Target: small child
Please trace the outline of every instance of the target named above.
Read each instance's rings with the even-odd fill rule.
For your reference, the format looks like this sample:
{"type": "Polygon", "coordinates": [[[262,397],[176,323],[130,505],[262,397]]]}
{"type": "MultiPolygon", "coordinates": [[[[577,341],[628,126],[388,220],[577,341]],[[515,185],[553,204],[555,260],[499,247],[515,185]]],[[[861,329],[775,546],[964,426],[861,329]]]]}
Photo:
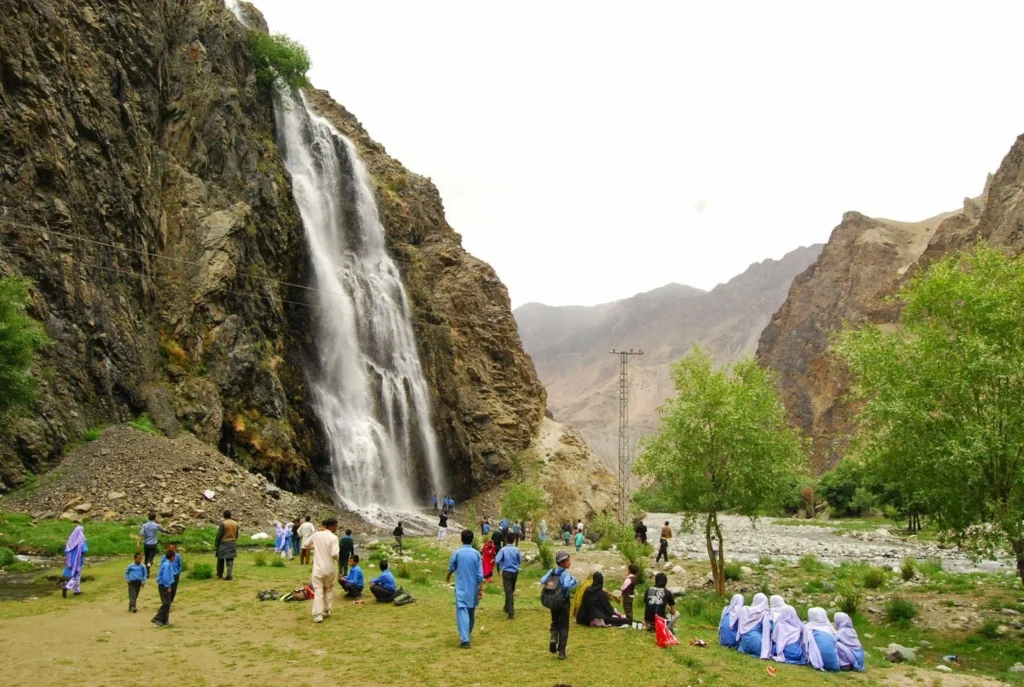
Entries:
{"type": "Polygon", "coordinates": [[[174,565],[174,581],[170,593],[172,602],[175,599],[182,571],[183,560],[181,555],[174,543],[170,543],[166,549],[175,552],[174,565]]]}
{"type": "Polygon", "coordinates": [[[575,547],[577,552],[581,552],[584,541],[584,536],[582,530],[577,530],[575,537],[575,547]]]}
{"type": "Polygon", "coordinates": [[[148,577],[148,570],[142,561],[143,557],[142,553],[136,552],[134,556],[134,563],[128,565],[125,574],[125,579],[128,585],[129,607],[129,612],[133,613],[137,612],[137,598],[148,577]]]}
{"type": "Polygon", "coordinates": [[[633,623],[633,606],[637,577],[639,570],[635,564],[630,564],[628,567],[629,574],[627,575],[620,588],[622,596],[622,601],[624,614],[628,619],[631,626],[633,623]]]}

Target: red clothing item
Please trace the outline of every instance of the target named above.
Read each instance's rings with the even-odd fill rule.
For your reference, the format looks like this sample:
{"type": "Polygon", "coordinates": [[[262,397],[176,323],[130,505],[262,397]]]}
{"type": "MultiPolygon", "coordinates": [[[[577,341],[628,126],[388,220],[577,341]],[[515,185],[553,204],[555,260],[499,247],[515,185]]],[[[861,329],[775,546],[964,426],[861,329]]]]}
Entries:
{"type": "Polygon", "coordinates": [[[487,540],[482,549],[482,565],[484,578],[489,581],[492,577],[495,565],[494,564],[497,548],[493,541],[487,540]]]}

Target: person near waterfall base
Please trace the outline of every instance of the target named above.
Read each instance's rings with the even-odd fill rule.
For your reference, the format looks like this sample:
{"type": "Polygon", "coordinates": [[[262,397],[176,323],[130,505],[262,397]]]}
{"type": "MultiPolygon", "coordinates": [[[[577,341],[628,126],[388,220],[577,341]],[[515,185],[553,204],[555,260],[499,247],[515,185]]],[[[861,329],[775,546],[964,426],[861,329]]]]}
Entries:
{"type": "Polygon", "coordinates": [[[481,555],[472,546],[474,535],[473,530],[466,529],[461,532],[462,546],[453,553],[449,561],[446,583],[450,583],[454,573],[455,576],[456,625],[460,640],[460,648],[469,649],[471,636],[475,623],[475,611],[483,595],[484,581],[481,555]]]}
{"type": "Polygon", "coordinates": [[[215,547],[217,558],[217,575],[218,579],[232,580],[233,567],[237,552],[236,546],[240,528],[238,522],[232,519],[232,512],[226,509],[223,513],[223,520],[218,529],[215,541],[215,547]],[[224,575],[226,566],[226,576],[224,575]]]}
{"type": "Polygon", "coordinates": [[[437,538],[439,542],[445,542],[447,535],[447,527],[448,517],[446,512],[443,511],[439,517],[438,532],[437,538]]]}
{"type": "Polygon", "coordinates": [[[89,551],[83,527],[79,525],[74,528],[66,543],[65,550],[65,558],[66,566],[62,576],[68,579],[62,590],[62,594],[65,599],[70,589],[76,596],[81,594],[81,576],[85,554],[89,551]]]}
{"type": "Polygon", "coordinates": [[[322,623],[325,617],[330,617],[332,611],[334,586],[338,577],[337,563],[340,551],[340,545],[336,533],[338,522],[334,517],[324,521],[324,529],[318,531],[312,535],[311,539],[313,558],[311,581],[314,592],[312,611],[314,623],[322,623]]]}

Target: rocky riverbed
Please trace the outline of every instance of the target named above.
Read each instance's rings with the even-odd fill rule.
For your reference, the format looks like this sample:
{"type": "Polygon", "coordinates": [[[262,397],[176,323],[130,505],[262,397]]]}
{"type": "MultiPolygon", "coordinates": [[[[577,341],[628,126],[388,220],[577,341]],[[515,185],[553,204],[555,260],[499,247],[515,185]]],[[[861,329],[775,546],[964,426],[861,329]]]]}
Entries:
{"type": "MultiPolygon", "coordinates": [[[[876,565],[897,566],[903,558],[942,558],[946,569],[957,572],[983,571],[988,572],[1013,569],[1009,559],[997,561],[975,561],[955,548],[941,548],[932,542],[898,537],[885,530],[846,532],[840,529],[811,524],[794,526],[773,524],[773,519],[760,519],[754,523],[744,516],[720,515],[727,561],[756,561],[763,555],[785,560],[796,560],[808,553],[836,565],[844,560],[865,561],[876,565]]],[[[704,560],[707,556],[703,532],[686,533],[681,530],[681,518],[678,514],[650,513],[645,519],[651,541],[656,545],[661,526],[667,519],[674,534],[670,544],[670,553],[678,557],[704,560]]]]}

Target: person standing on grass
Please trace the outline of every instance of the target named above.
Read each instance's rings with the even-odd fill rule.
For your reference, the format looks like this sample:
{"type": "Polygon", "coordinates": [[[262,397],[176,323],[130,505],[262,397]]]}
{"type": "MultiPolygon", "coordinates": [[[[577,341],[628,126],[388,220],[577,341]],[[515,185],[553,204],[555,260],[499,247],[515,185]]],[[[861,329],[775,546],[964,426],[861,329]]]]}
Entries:
{"type": "Polygon", "coordinates": [[[665,521],[661,529],[659,543],[659,549],[656,558],[656,563],[660,561],[663,557],[666,563],[668,562],[668,541],[672,536],[672,531],[669,525],[669,521],[665,521]]]}
{"type": "Polygon", "coordinates": [[[217,558],[217,575],[218,579],[232,580],[233,566],[237,553],[237,541],[240,529],[238,522],[232,519],[231,511],[226,510],[222,513],[224,519],[218,529],[215,541],[215,547],[217,558]],[[226,578],[224,575],[226,566],[226,578]]]}
{"type": "Polygon", "coordinates": [[[359,566],[359,556],[355,554],[351,554],[348,561],[348,570],[346,575],[339,577],[339,582],[345,592],[345,598],[358,598],[362,594],[364,587],[364,575],[359,566]]]}
{"type": "Polygon", "coordinates": [[[389,570],[389,564],[387,560],[382,560],[380,563],[381,574],[370,580],[370,590],[374,597],[378,603],[389,603],[393,600],[397,592],[397,584],[393,575],[389,570]]]}
{"type": "Polygon", "coordinates": [[[393,536],[394,536],[398,546],[398,550],[400,555],[404,554],[403,548],[404,530],[403,524],[400,520],[396,527],[393,531],[393,536]]]}
{"type": "Polygon", "coordinates": [[[512,540],[512,535],[509,535],[505,545],[497,554],[494,561],[501,573],[505,598],[504,611],[510,620],[514,619],[515,612],[514,603],[514,595],[519,572],[522,564],[522,556],[520,551],[512,540]]]}
{"type": "Polygon", "coordinates": [[[174,577],[175,563],[174,565],[175,553],[172,549],[168,548],[158,570],[157,582],[161,605],[151,622],[159,627],[169,624],[169,617],[171,606],[173,600],[172,589],[175,581],[174,577]]]}
{"type": "Polygon", "coordinates": [[[175,555],[174,560],[174,581],[171,588],[171,597],[172,603],[175,597],[182,571],[182,566],[183,560],[181,555],[178,551],[175,543],[169,543],[167,549],[168,551],[172,551],[175,555]]]}
{"type": "Polygon", "coordinates": [[[492,578],[495,567],[495,563],[496,555],[498,551],[493,541],[487,538],[481,550],[483,572],[486,583],[492,582],[492,578]]]}
{"type": "Polygon", "coordinates": [[[311,537],[317,531],[315,526],[310,521],[311,517],[306,514],[305,521],[299,527],[297,531],[300,539],[300,564],[311,564],[311,537]]]}
{"type": "Polygon", "coordinates": [[[577,529],[575,536],[575,547],[577,552],[581,552],[584,541],[584,537],[582,529],[577,529]]]}
{"type": "Polygon", "coordinates": [[[553,576],[557,576],[559,580],[559,586],[564,596],[564,603],[558,608],[550,607],[551,617],[549,651],[553,654],[557,653],[560,660],[565,660],[570,622],[570,596],[579,584],[578,580],[569,573],[571,562],[570,554],[564,550],[559,550],[555,555],[556,567],[546,573],[540,580],[542,587],[553,576]]]}
{"type": "Polygon", "coordinates": [[[438,531],[438,542],[446,542],[448,517],[446,511],[443,510],[439,518],[438,531]]]}
{"type": "MultiPolygon", "coordinates": [[[[512,527],[513,541],[517,546],[522,536],[521,526],[519,522],[514,522],[512,527]]],[[[506,537],[506,544],[508,541],[506,537]]]]}
{"type": "Polygon", "coordinates": [[[148,515],[148,521],[141,526],[136,543],[137,551],[141,543],[143,548],[145,565],[148,573],[151,569],[153,562],[157,555],[158,549],[158,533],[166,533],[166,531],[160,524],[156,522],[157,513],[151,511],[148,515]]]}
{"type": "Polygon", "coordinates": [[[481,555],[472,546],[474,534],[470,529],[464,529],[461,534],[462,546],[453,553],[449,561],[446,583],[450,583],[454,573],[455,576],[455,599],[457,628],[460,640],[460,648],[469,649],[471,636],[475,623],[475,611],[483,595],[484,582],[481,555]]]}
{"type": "Polygon", "coordinates": [[[292,530],[293,534],[292,539],[292,556],[300,556],[300,563],[301,561],[301,536],[300,531],[302,522],[300,518],[297,517],[292,524],[292,530]]]}
{"type": "Polygon", "coordinates": [[[62,596],[66,599],[67,591],[72,590],[76,596],[81,594],[81,576],[85,555],[88,550],[83,526],[77,525],[66,542],[65,551],[66,566],[62,576],[68,579],[62,590],[62,596]]]}
{"type": "Polygon", "coordinates": [[[435,511],[439,510],[438,509],[438,499],[436,494],[434,494],[433,497],[433,506],[435,511]]]}
{"type": "Polygon", "coordinates": [[[354,552],[354,543],[351,529],[346,529],[344,535],[340,540],[340,550],[339,563],[342,575],[347,575],[349,570],[350,560],[353,556],[354,552]]]}
{"type": "Polygon", "coordinates": [[[505,538],[508,534],[507,529],[496,528],[492,531],[490,539],[493,543],[496,551],[500,551],[504,544],[505,538]]]}
{"type": "Polygon", "coordinates": [[[324,521],[324,529],[313,534],[311,538],[311,546],[313,554],[312,577],[312,585],[314,592],[312,609],[313,621],[320,624],[326,617],[330,617],[333,605],[333,593],[338,574],[337,564],[340,551],[340,545],[336,532],[338,523],[334,517],[324,521]]]}
{"type": "Polygon", "coordinates": [[[628,567],[628,574],[624,580],[620,588],[624,614],[631,625],[634,621],[633,608],[637,578],[639,571],[638,566],[631,563],[628,567]]]}
{"type": "Polygon", "coordinates": [[[134,562],[127,567],[125,574],[125,580],[128,586],[129,606],[129,612],[133,613],[137,612],[137,598],[148,577],[148,570],[143,563],[142,552],[136,552],[134,555],[134,562]]]}

